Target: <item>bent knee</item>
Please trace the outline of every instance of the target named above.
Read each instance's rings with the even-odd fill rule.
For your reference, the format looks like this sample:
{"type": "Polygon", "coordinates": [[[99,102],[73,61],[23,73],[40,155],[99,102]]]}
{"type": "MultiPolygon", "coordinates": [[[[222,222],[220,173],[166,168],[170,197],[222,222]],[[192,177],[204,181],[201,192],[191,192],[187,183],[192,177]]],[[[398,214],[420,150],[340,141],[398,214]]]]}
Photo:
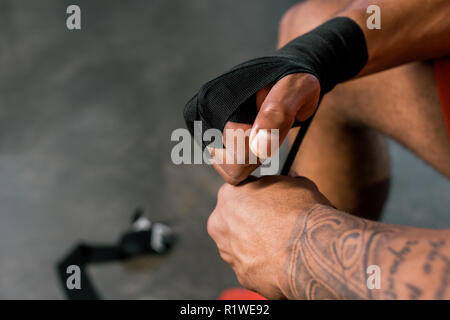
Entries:
{"type": "Polygon", "coordinates": [[[278,35],[278,47],[282,46],[291,40],[313,29],[334,16],[334,14],[340,11],[349,4],[353,0],[308,0],[299,3],[293,6],[286,11],[280,21],[278,35]]]}

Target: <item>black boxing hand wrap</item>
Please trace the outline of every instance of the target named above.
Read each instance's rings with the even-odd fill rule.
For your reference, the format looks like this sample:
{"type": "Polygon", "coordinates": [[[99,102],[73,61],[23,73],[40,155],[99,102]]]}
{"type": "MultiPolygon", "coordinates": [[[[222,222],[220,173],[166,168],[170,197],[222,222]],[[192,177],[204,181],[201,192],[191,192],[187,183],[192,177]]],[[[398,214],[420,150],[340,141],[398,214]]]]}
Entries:
{"type": "Polygon", "coordinates": [[[204,84],[199,91],[186,105],[184,111],[184,118],[192,135],[194,131],[194,121],[201,121],[203,130],[214,128],[223,131],[226,122],[231,121],[252,124],[256,117],[256,93],[261,89],[276,82],[287,75],[295,73],[306,73],[314,75],[319,81],[321,90],[320,97],[334,88],[334,86],[357,75],[367,62],[368,56],[365,38],[363,32],[356,22],[348,18],[340,17],[328,21],[315,29],[291,41],[272,55],[251,60],[238,65],[222,75],[204,84]]]}

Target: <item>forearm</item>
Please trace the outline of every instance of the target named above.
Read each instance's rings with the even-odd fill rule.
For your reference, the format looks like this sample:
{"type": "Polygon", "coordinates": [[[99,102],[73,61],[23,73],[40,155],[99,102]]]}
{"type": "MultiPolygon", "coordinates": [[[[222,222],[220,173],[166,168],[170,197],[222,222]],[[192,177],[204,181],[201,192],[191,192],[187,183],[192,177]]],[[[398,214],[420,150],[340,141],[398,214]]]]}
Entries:
{"type": "Polygon", "coordinates": [[[450,298],[450,291],[448,287],[450,280],[450,232],[443,230],[433,230],[391,225],[364,220],[323,205],[316,205],[299,216],[290,241],[288,260],[280,282],[282,291],[287,298],[292,299],[439,299],[450,298]],[[369,266],[379,266],[381,287],[369,289],[367,281],[371,274],[366,272],[369,266]]]}
{"type": "Polygon", "coordinates": [[[364,75],[384,70],[396,66],[413,61],[423,60],[445,56],[450,54],[450,41],[448,41],[450,34],[450,1],[444,0],[425,1],[421,0],[354,0],[349,6],[335,16],[345,16],[351,18],[359,24],[365,34],[369,59],[367,64],[359,75],[364,75]],[[381,29],[368,29],[366,24],[369,16],[366,9],[371,5],[378,5],[381,10],[381,29]]]}

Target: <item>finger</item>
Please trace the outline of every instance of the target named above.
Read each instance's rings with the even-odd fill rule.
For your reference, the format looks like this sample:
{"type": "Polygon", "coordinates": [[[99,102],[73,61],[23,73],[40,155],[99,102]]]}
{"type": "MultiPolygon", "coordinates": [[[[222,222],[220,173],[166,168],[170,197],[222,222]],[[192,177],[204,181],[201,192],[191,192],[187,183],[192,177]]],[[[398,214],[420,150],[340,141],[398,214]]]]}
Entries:
{"type": "Polygon", "coordinates": [[[263,103],[270,91],[272,87],[273,86],[267,86],[257,92],[256,97],[256,105],[257,111],[259,111],[263,103]]]}
{"type": "Polygon", "coordinates": [[[251,125],[233,122],[227,122],[224,129],[223,140],[224,148],[208,148],[212,158],[211,162],[216,171],[220,174],[225,181],[235,186],[248,177],[261,163],[254,154],[251,153],[249,147],[249,140],[251,125]]]}
{"type": "Polygon", "coordinates": [[[317,104],[318,94],[314,94],[319,90],[316,83],[317,79],[313,76],[308,74],[293,74],[285,77],[278,81],[270,90],[261,106],[251,132],[250,139],[250,148],[257,156],[263,159],[269,157],[274,153],[285,138],[296,118],[297,114],[300,119],[309,117],[317,104]],[[305,112],[299,113],[303,106],[308,106],[308,110],[304,109],[305,112]]]}

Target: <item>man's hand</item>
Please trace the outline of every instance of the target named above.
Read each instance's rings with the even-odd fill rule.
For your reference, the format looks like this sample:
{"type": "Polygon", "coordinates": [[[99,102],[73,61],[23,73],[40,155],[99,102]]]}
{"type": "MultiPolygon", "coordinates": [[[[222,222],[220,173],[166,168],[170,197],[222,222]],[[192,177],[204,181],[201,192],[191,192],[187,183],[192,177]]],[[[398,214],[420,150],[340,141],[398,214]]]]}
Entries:
{"type": "Polygon", "coordinates": [[[235,159],[245,157],[248,161],[249,157],[249,152],[253,152],[258,158],[263,159],[267,156],[271,157],[270,150],[271,150],[270,143],[267,139],[267,135],[257,135],[261,129],[279,129],[279,146],[284,141],[295,120],[300,121],[304,121],[310,117],[317,107],[320,95],[320,86],[316,77],[310,74],[301,73],[289,75],[281,79],[271,87],[266,87],[258,92],[256,98],[256,106],[258,113],[253,126],[246,124],[232,122],[228,122],[225,126],[224,130],[231,129],[238,129],[247,130],[251,128],[251,132],[249,138],[246,142],[245,155],[240,155],[234,154],[239,151],[236,145],[233,149],[229,144],[235,144],[235,141],[226,141],[225,134],[223,143],[226,149],[211,149],[209,150],[213,158],[212,162],[214,167],[224,179],[229,184],[235,185],[247,178],[261,163],[251,164],[247,161],[243,164],[237,164],[235,160],[233,164],[226,164],[225,161],[227,150],[232,150],[233,154],[229,155],[229,159],[235,159]],[[262,154],[261,149],[263,149],[269,151],[268,154],[262,154]]]}
{"type": "Polygon", "coordinates": [[[217,205],[208,221],[208,232],[216,243],[221,256],[234,270],[240,283],[245,287],[273,299],[450,299],[450,231],[425,229],[391,225],[362,219],[335,209],[310,180],[300,177],[267,176],[259,179],[250,178],[239,186],[223,185],[219,192],[217,205]],[[372,277],[373,268],[378,268],[378,280],[372,277]]]}
{"type": "Polygon", "coordinates": [[[313,182],[303,177],[291,177],[268,176],[258,179],[250,177],[245,183],[235,187],[229,184],[224,184],[219,191],[217,206],[209,218],[207,228],[210,235],[216,243],[221,256],[234,270],[240,283],[245,287],[258,292],[268,298],[277,299],[286,298],[281,290],[282,279],[285,275],[285,265],[289,255],[290,239],[296,220],[301,212],[307,208],[318,204],[331,205],[328,201],[319,191],[313,182]]]}

